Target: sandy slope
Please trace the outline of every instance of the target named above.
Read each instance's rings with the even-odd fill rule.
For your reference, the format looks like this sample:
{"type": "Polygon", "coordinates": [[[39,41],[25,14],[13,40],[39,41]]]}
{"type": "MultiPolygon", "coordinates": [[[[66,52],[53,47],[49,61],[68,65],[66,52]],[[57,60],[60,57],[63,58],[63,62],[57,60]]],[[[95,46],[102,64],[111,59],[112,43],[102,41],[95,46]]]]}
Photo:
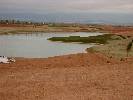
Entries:
{"type": "Polygon", "coordinates": [[[95,54],[89,53],[87,54],[79,54],[71,55],[56,57],[45,59],[28,59],[18,58],[16,63],[10,64],[0,64],[0,100],[133,100],[133,60],[132,58],[127,60],[128,61],[119,61],[112,59],[106,57],[101,54],[95,54]]]}

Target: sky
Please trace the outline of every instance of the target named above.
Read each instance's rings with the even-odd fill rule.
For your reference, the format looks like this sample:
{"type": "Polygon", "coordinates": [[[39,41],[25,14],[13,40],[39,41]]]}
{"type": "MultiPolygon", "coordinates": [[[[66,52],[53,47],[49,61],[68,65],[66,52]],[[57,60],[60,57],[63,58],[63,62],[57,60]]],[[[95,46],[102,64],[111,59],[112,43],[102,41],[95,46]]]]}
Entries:
{"type": "Polygon", "coordinates": [[[40,13],[55,12],[55,13],[58,12],[105,12],[122,13],[133,13],[132,8],[133,10],[133,0],[0,0],[0,13],[33,13],[40,13]]]}

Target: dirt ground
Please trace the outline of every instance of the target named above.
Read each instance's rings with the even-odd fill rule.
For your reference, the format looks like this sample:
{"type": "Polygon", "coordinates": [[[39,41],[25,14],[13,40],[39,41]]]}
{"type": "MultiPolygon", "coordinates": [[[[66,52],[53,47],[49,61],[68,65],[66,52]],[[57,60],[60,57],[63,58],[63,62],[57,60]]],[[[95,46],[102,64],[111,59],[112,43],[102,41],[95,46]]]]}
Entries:
{"type": "Polygon", "coordinates": [[[123,61],[119,61],[119,60],[113,58],[109,58],[101,54],[97,53],[86,53],[82,54],[78,54],[56,57],[41,59],[32,59],[16,58],[17,62],[10,64],[0,64],[0,100],[133,100],[133,58],[129,58],[123,61]]]}
{"type": "Polygon", "coordinates": [[[128,35],[132,35],[133,37],[133,26],[121,26],[105,25],[92,25],[90,24],[91,25],[87,24],[89,25],[83,24],[74,26],[72,26],[76,24],[71,24],[67,27],[61,26],[52,26],[46,25],[38,26],[34,27],[34,25],[13,24],[0,24],[0,34],[12,34],[25,33],[40,32],[95,32],[110,33],[117,34],[128,35]]]}

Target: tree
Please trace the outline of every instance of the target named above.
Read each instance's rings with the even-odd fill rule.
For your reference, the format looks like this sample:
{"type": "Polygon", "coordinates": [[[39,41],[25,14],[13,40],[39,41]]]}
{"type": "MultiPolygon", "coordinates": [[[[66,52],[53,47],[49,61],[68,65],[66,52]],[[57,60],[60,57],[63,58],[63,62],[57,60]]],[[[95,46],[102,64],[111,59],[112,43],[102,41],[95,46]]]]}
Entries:
{"type": "Polygon", "coordinates": [[[21,23],[18,19],[16,23],[19,24],[21,23]]]}
{"type": "Polygon", "coordinates": [[[6,24],[9,24],[9,20],[5,20],[6,24]]]}
{"type": "Polygon", "coordinates": [[[13,20],[15,19],[11,20],[11,24],[15,24],[15,20],[13,20]]]}

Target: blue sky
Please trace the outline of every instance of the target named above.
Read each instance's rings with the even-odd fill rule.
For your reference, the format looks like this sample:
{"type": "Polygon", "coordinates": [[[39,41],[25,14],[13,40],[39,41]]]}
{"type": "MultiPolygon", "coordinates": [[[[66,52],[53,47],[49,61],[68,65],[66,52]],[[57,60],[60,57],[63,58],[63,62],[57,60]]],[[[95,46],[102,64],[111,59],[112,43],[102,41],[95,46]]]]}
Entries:
{"type": "Polygon", "coordinates": [[[133,0],[0,0],[0,13],[9,13],[7,12],[14,13],[16,12],[21,13],[38,13],[55,12],[105,12],[122,13],[133,13],[132,8],[133,10],[133,0]]]}

